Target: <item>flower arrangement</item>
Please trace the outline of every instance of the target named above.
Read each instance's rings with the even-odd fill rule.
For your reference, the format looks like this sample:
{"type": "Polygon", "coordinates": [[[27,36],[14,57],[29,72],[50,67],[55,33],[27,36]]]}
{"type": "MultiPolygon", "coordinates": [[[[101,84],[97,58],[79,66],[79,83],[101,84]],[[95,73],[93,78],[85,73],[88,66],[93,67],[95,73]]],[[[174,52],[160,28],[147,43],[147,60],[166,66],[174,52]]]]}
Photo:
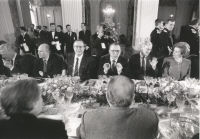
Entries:
{"type": "Polygon", "coordinates": [[[75,78],[71,77],[59,76],[58,77],[47,79],[46,82],[45,82],[41,84],[40,85],[41,90],[43,99],[45,105],[53,104],[64,103],[66,101],[70,101],[71,98],[72,100],[73,94],[77,89],[79,85],[78,83],[79,81],[75,78]]]}
{"type": "Polygon", "coordinates": [[[184,97],[183,100],[188,100],[188,96],[189,96],[193,98],[199,98],[200,96],[200,81],[195,79],[187,79],[184,81],[176,81],[169,77],[165,78],[159,78],[155,79],[151,77],[145,77],[145,80],[136,82],[136,93],[138,93],[139,94],[137,100],[138,101],[142,101],[145,99],[150,99],[150,103],[165,104],[174,102],[177,99],[175,98],[184,97]]]}
{"type": "Polygon", "coordinates": [[[106,93],[107,89],[107,85],[110,79],[106,77],[103,77],[102,75],[101,79],[93,81],[88,81],[87,85],[86,86],[82,86],[80,90],[76,92],[75,92],[74,96],[72,100],[72,102],[80,102],[80,101],[89,106],[89,107],[95,103],[97,103],[101,106],[103,105],[107,105],[106,93]]]}
{"type": "Polygon", "coordinates": [[[118,22],[116,26],[115,23],[111,23],[105,22],[103,23],[104,27],[105,37],[110,39],[114,41],[114,42],[118,42],[119,40],[119,31],[120,25],[118,22]]]}

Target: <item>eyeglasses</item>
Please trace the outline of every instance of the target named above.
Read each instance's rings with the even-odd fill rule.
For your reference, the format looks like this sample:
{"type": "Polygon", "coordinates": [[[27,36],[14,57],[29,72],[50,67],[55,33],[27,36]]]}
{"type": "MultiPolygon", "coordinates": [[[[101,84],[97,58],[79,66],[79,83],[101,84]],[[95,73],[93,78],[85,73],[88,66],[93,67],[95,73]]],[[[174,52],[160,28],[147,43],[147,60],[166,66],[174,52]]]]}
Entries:
{"type": "Polygon", "coordinates": [[[114,52],[119,53],[121,51],[119,50],[109,50],[114,53],[114,52]]]}
{"type": "Polygon", "coordinates": [[[83,46],[73,46],[78,49],[79,48],[80,49],[85,47],[83,46]]]}

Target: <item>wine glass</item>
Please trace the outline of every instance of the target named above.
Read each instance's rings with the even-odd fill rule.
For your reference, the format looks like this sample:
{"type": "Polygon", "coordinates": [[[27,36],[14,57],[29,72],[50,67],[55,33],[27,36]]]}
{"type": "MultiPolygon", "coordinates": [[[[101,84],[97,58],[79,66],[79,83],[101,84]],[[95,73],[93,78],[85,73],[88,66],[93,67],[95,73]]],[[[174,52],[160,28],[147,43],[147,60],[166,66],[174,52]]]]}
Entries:
{"type": "Polygon", "coordinates": [[[180,94],[179,93],[176,97],[176,104],[178,108],[178,110],[182,110],[183,107],[185,103],[185,99],[184,95],[180,94]]]}
{"type": "Polygon", "coordinates": [[[67,103],[70,104],[71,104],[71,101],[73,97],[73,88],[72,87],[68,87],[66,92],[65,95],[66,100],[67,98],[67,103]]]}
{"type": "Polygon", "coordinates": [[[167,94],[168,105],[168,109],[169,108],[171,104],[175,99],[177,97],[169,92],[167,94]]]}
{"type": "Polygon", "coordinates": [[[151,81],[151,78],[147,76],[144,76],[145,83],[147,87],[147,104],[151,103],[150,102],[149,95],[149,89],[151,81]]]}

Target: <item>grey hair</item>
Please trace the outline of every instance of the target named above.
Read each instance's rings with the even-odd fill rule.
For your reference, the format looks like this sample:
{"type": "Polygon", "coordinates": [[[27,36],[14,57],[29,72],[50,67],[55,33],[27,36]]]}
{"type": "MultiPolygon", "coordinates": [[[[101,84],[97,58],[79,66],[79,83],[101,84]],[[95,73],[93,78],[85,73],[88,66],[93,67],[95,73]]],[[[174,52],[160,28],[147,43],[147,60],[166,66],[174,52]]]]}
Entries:
{"type": "Polygon", "coordinates": [[[107,93],[106,95],[108,103],[112,105],[112,106],[119,107],[128,107],[132,104],[134,97],[134,90],[135,92],[134,86],[134,82],[130,79],[124,76],[114,76],[110,81],[108,85],[107,93]]]}
{"type": "Polygon", "coordinates": [[[0,97],[2,107],[7,115],[10,116],[15,114],[24,113],[28,113],[32,111],[34,107],[35,101],[36,103],[39,99],[40,95],[40,90],[38,86],[36,81],[31,79],[28,80],[20,80],[4,88],[1,92],[1,99],[0,97]]]}

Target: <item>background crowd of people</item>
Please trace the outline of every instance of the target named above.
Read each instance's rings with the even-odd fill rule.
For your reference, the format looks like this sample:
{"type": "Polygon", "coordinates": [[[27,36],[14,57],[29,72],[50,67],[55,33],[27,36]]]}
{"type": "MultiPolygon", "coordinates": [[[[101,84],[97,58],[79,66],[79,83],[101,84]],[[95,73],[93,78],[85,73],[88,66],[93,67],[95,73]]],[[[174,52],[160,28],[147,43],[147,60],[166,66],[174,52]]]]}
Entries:
{"type": "Polygon", "coordinates": [[[46,26],[37,26],[35,29],[33,23],[26,31],[26,27],[20,27],[20,35],[16,38],[16,47],[9,47],[5,41],[0,41],[0,55],[1,53],[0,62],[0,74],[3,74],[7,76],[12,76],[12,74],[21,73],[25,73],[33,77],[52,77],[58,74],[74,76],[80,76],[81,80],[91,79],[95,79],[102,75],[110,76],[117,75],[124,75],[133,79],[142,79],[146,76],[159,77],[163,77],[170,76],[177,80],[183,80],[188,77],[199,78],[199,28],[200,24],[198,19],[193,20],[190,24],[182,27],[180,35],[180,39],[175,39],[172,33],[175,23],[174,19],[170,19],[165,22],[160,19],[155,19],[155,28],[150,35],[150,39],[146,39],[140,44],[140,51],[127,58],[123,57],[122,52],[122,48],[120,42],[114,42],[105,30],[105,25],[98,25],[96,33],[92,35],[90,31],[87,28],[85,23],[80,24],[82,29],[78,35],[71,30],[71,25],[66,25],[66,31],[64,34],[62,25],[55,25],[55,23],[50,23],[50,30],[48,31],[46,26]]]}
{"type": "MultiPolygon", "coordinates": [[[[65,34],[61,25],[50,24],[50,31],[48,31],[46,26],[37,26],[35,30],[33,25],[27,31],[25,27],[20,27],[21,34],[17,37],[16,46],[12,47],[5,41],[0,41],[0,75],[5,75],[9,77],[15,74],[27,74],[31,77],[51,78],[58,74],[62,75],[79,76],[82,81],[89,79],[95,79],[102,75],[104,76],[114,76],[109,82],[106,98],[110,107],[107,109],[99,109],[87,112],[82,115],[82,122],[77,131],[78,138],[82,139],[93,138],[128,139],[132,138],[143,139],[155,139],[158,135],[158,117],[156,113],[146,108],[130,108],[133,103],[135,93],[134,83],[131,79],[143,80],[145,76],[158,77],[165,77],[170,76],[177,80],[183,80],[188,77],[193,77],[198,78],[199,72],[199,20],[195,19],[188,25],[182,27],[181,32],[180,39],[176,40],[172,35],[172,31],[176,21],[170,19],[165,22],[159,19],[155,21],[156,28],[151,32],[150,39],[145,39],[140,45],[140,51],[134,54],[128,59],[122,56],[122,48],[119,42],[115,42],[105,34],[103,25],[98,25],[96,33],[92,35],[83,22],[81,25],[82,29],[78,35],[72,31],[70,24],[65,26],[67,31],[65,34]],[[115,76],[113,75],[124,75],[122,76],[115,76]]],[[[3,89],[1,93],[1,105],[9,119],[0,120],[0,138],[59,138],[68,139],[67,132],[63,122],[47,119],[37,118],[42,109],[42,102],[41,93],[35,80],[21,80],[3,89]]],[[[193,137],[198,138],[198,134],[193,137]]]]}

